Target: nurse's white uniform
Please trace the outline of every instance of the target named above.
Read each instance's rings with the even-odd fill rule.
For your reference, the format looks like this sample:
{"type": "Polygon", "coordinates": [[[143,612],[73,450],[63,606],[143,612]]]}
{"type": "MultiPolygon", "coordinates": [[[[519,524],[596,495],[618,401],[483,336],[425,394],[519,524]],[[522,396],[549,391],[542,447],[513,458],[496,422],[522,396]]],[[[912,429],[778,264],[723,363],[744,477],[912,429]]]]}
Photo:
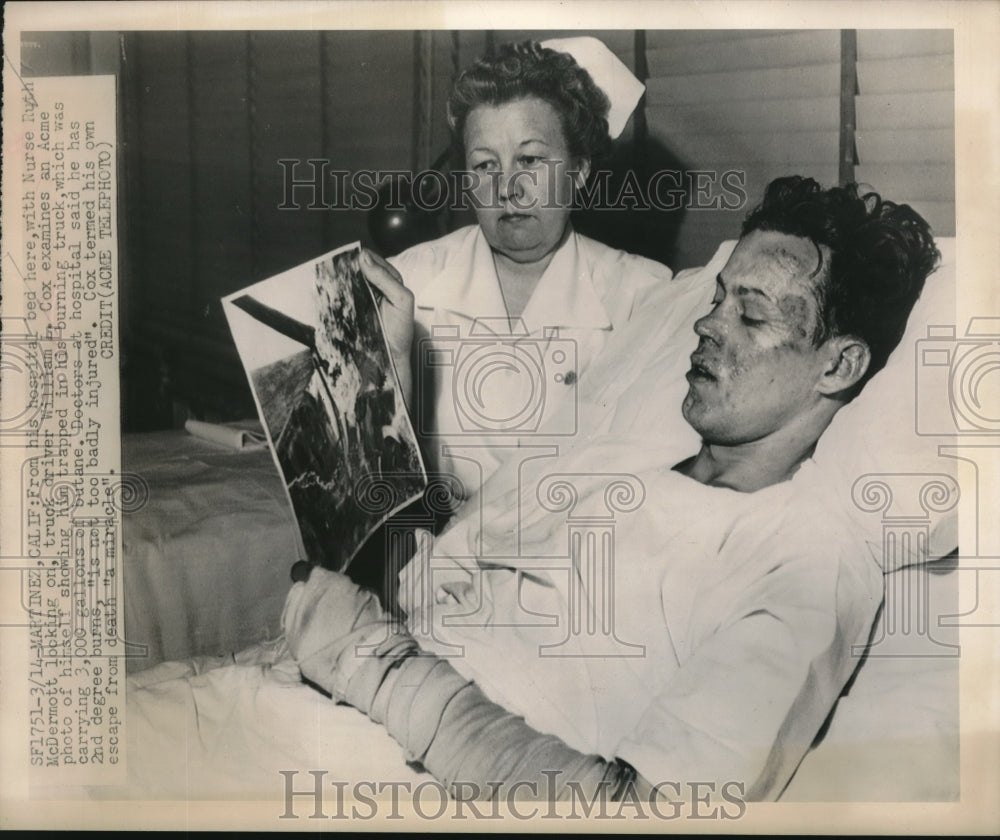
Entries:
{"type": "Polygon", "coordinates": [[[555,253],[518,322],[508,318],[490,247],[479,226],[468,226],[429,243],[418,245],[389,260],[415,295],[414,419],[431,469],[455,475],[464,486],[464,498],[474,494],[501,463],[521,448],[546,446],[562,449],[581,433],[581,419],[576,411],[577,388],[601,353],[611,335],[633,316],[640,291],[671,280],[671,270],[656,262],[608,247],[573,231],[555,253]]]}

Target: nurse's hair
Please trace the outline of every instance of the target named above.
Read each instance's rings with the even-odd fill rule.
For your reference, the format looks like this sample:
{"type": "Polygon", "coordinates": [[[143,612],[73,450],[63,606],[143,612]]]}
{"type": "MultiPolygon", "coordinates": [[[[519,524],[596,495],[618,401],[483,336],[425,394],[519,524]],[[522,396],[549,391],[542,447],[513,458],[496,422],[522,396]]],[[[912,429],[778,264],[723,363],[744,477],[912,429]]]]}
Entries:
{"type": "Polygon", "coordinates": [[[756,230],[773,231],[805,238],[830,249],[830,259],[826,261],[820,248],[813,289],[818,306],[818,321],[811,339],[817,347],[832,336],[853,336],[866,342],[871,356],[867,371],[846,397],[854,397],[871,377],[886,364],[890,354],[903,337],[908,317],[922,290],[927,276],[937,267],[940,257],[928,223],[908,205],[889,202],[873,191],[864,191],[856,183],[824,190],[814,179],[788,175],[769,183],[762,203],[749,214],[742,228],[742,237],[756,230]]]}
{"type": "Polygon", "coordinates": [[[460,152],[464,149],[464,131],[468,116],[477,105],[498,106],[533,96],[550,104],[560,116],[564,138],[572,156],[596,159],[609,152],[611,145],[608,126],[609,100],[587,71],[581,68],[570,54],[543,47],[536,41],[503,44],[494,56],[481,58],[458,76],[448,102],[448,120],[454,144],[460,152]]]}

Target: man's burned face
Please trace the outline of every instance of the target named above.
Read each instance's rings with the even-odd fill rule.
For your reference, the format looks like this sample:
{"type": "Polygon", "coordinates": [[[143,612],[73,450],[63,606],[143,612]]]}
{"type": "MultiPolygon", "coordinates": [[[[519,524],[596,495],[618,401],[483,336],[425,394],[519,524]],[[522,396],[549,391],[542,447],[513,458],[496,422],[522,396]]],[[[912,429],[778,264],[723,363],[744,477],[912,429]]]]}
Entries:
{"type": "Polygon", "coordinates": [[[815,388],[829,357],[812,343],[819,316],[815,289],[820,275],[828,269],[829,253],[807,239],[771,231],[754,231],[741,239],[718,278],[712,311],[694,324],[700,341],[687,376],[689,389],[682,406],[684,417],[707,443],[733,445],[758,441],[796,422],[821,397],[815,388]]]}

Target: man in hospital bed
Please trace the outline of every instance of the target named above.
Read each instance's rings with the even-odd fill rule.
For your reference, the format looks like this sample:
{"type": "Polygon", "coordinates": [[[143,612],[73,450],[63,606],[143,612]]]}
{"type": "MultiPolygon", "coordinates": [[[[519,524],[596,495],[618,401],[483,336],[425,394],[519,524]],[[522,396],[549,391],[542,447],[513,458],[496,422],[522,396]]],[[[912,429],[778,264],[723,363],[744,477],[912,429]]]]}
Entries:
{"type": "Polygon", "coordinates": [[[912,210],[841,188],[823,191],[812,181],[790,177],[773,182],[718,276],[711,308],[695,325],[699,345],[691,356],[682,414],[699,438],[664,439],[660,421],[671,393],[657,388],[657,377],[681,362],[657,351],[670,318],[651,289],[642,315],[615,339],[617,365],[594,371],[584,397],[595,407],[581,443],[552,461],[508,461],[433,548],[433,562],[418,556],[404,571],[401,590],[409,631],[390,621],[374,598],[341,576],[319,569],[291,588],[284,615],[285,640],[304,678],[383,724],[410,757],[447,785],[460,786],[465,795],[495,796],[495,785],[519,785],[522,795],[560,798],[571,790],[616,797],[662,793],[662,783],[684,779],[735,785],[747,800],[779,797],[857,665],[851,648],[866,644],[882,597],[882,573],[846,513],[833,505],[809,455],[836,413],[884,366],[939,255],[926,225],[912,210]],[[566,518],[555,515],[559,493],[572,492],[575,518],[598,520],[627,485],[614,535],[613,575],[602,589],[592,547],[566,547],[566,518]],[[597,614],[614,632],[571,632],[575,621],[597,614]]]}

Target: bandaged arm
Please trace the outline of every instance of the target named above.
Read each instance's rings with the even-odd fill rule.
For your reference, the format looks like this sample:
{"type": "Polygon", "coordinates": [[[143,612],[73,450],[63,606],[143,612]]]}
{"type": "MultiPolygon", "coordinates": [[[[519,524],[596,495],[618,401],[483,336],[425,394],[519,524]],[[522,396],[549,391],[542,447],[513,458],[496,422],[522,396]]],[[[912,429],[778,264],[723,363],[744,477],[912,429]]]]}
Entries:
{"type": "Polygon", "coordinates": [[[288,645],[304,677],[340,700],[355,707],[380,724],[403,746],[409,760],[419,761],[433,776],[464,798],[492,798],[517,786],[519,797],[561,800],[573,794],[611,799],[649,795],[650,788],[627,763],[579,753],[554,736],[539,733],[492,701],[472,682],[463,677],[445,660],[423,651],[405,630],[394,630],[374,595],[358,588],[346,576],[316,568],[307,581],[294,584],[286,602],[283,622],[288,645]]]}

